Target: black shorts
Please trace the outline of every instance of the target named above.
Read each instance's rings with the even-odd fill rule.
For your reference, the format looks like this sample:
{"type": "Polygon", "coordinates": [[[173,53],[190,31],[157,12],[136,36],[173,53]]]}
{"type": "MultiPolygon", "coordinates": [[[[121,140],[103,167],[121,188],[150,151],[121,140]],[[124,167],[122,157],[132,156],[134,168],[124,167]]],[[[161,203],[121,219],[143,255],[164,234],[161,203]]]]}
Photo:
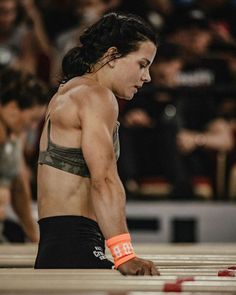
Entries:
{"type": "Polygon", "coordinates": [[[106,258],[105,253],[105,240],[96,222],[88,218],[80,216],[56,216],[44,218],[39,220],[40,236],[40,240],[38,250],[38,252],[35,263],[35,269],[48,269],[69,268],[104,269],[110,269],[113,267],[113,263],[106,258]]]}

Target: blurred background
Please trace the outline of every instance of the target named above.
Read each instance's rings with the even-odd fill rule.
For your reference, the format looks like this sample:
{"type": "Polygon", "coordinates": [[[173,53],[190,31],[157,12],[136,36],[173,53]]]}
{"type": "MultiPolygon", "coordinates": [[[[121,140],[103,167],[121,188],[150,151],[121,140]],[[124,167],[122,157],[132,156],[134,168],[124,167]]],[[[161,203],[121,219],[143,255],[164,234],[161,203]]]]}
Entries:
{"type": "Polygon", "coordinates": [[[85,28],[95,22],[104,14],[110,11],[119,11],[138,14],[152,25],[158,36],[159,45],[156,57],[151,68],[152,81],[141,90],[130,103],[120,99],[120,133],[121,155],[118,163],[119,173],[127,193],[127,221],[135,241],[188,243],[203,242],[236,242],[236,236],[236,91],[236,1],[227,0],[61,0],[0,0],[0,122],[5,128],[0,127],[0,242],[11,243],[34,241],[27,226],[31,211],[33,218],[37,221],[37,196],[36,192],[37,172],[38,143],[44,120],[44,114],[50,98],[57,89],[61,76],[61,61],[64,54],[71,48],[79,44],[79,38],[85,28]]]}

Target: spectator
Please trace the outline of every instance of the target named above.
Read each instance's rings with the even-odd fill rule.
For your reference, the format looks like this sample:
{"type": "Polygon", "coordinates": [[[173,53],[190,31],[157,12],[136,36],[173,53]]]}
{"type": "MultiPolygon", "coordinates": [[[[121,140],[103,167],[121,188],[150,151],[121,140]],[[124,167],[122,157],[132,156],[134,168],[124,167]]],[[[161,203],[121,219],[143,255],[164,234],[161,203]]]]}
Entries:
{"type": "MultiPolygon", "coordinates": [[[[1,67],[8,66],[12,66],[26,72],[29,72],[33,74],[37,74],[39,69],[40,63],[39,58],[43,55],[50,59],[50,47],[49,42],[43,28],[43,26],[39,12],[34,4],[33,0],[0,0],[0,59],[1,67]],[[19,19],[21,14],[23,18],[19,19]],[[22,14],[19,13],[21,8],[22,14]]],[[[44,78],[47,79],[44,68],[44,78]]]]}
{"type": "Polygon", "coordinates": [[[176,197],[176,195],[190,195],[190,190],[188,184],[184,182],[186,177],[182,175],[181,163],[176,148],[176,136],[179,124],[177,113],[176,114],[178,100],[176,95],[173,91],[176,86],[176,78],[183,65],[182,56],[179,47],[172,44],[161,44],[158,49],[158,55],[151,68],[152,84],[144,91],[137,95],[135,99],[125,106],[121,119],[122,125],[120,136],[121,138],[121,145],[124,145],[125,153],[121,153],[121,156],[119,165],[121,174],[128,190],[133,191],[137,190],[139,181],[143,178],[153,176],[162,175],[172,184],[173,188],[172,195],[176,197]]]}
{"type": "Polygon", "coordinates": [[[234,83],[232,83],[231,87],[223,85],[222,89],[227,92],[227,97],[220,103],[219,108],[219,112],[230,124],[234,137],[234,147],[230,154],[228,155],[226,165],[227,163],[226,170],[226,183],[228,187],[226,185],[226,194],[229,198],[234,199],[236,198],[236,187],[235,183],[236,173],[236,164],[235,166],[236,160],[235,154],[236,132],[236,104],[235,97],[236,65],[236,47],[234,43],[224,42],[220,42],[213,45],[211,49],[213,54],[217,54],[225,63],[227,63],[233,75],[233,79],[234,83]]]}
{"type": "Polygon", "coordinates": [[[220,39],[224,41],[231,42],[235,40],[236,34],[236,10],[234,5],[231,0],[195,0],[192,7],[196,9],[202,10],[205,14],[210,23],[215,35],[220,39]]]}
{"type": "MultiPolygon", "coordinates": [[[[11,70],[6,70],[0,77],[1,84],[0,103],[1,101],[0,110],[0,218],[1,228],[3,228],[3,224],[6,217],[6,210],[7,206],[10,202],[14,210],[18,216],[22,226],[26,234],[30,241],[35,242],[38,240],[37,227],[32,215],[31,208],[31,198],[29,182],[26,166],[23,155],[22,135],[27,129],[31,127],[39,121],[45,108],[45,98],[42,94],[42,89],[38,81],[30,77],[24,77],[18,72],[11,70]]],[[[1,240],[4,240],[3,234],[1,233],[1,240]]]]}
{"type": "MultiPolygon", "coordinates": [[[[212,191],[211,186],[214,175],[213,174],[214,169],[213,164],[209,157],[208,151],[227,151],[231,150],[233,143],[230,127],[228,122],[219,116],[218,111],[219,102],[223,100],[223,96],[217,98],[208,91],[204,96],[201,91],[192,91],[191,93],[184,96],[179,105],[179,112],[182,125],[178,133],[177,139],[177,143],[179,150],[184,156],[185,165],[187,168],[188,174],[192,177],[203,176],[211,181],[209,184],[198,182],[198,190],[207,197],[212,196],[212,191]]],[[[168,40],[182,47],[184,55],[185,64],[178,78],[178,85],[188,87],[211,87],[211,89],[221,84],[230,84],[232,80],[231,74],[225,62],[218,58],[212,58],[209,53],[209,47],[213,36],[208,22],[201,11],[190,11],[187,15],[182,15],[177,19],[172,31],[168,36],[168,40]]]]}

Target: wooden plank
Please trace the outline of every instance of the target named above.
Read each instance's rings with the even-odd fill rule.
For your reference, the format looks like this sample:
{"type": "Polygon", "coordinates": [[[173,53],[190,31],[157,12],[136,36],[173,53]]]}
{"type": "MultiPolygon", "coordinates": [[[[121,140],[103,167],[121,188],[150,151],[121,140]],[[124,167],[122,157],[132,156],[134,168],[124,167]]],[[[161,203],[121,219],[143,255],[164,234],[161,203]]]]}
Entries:
{"type": "MultiPolygon", "coordinates": [[[[134,246],[137,253],[142,257],[154,261],[162,275],[158,277],[138,277],[122,276],[118,271],[110,270],[96,270],[72,269],[66,270],[62,269],[52,270],[32,270],[38,245],[30,244],[23,245],[0,245],[0,295],[11,295],[15,294],[24,295],[46,295],[50,294],[83,295],[87,294],[106,295],[110,292],[113,294],[123,292],[122,295],[139,295],[149,292],[149,295],[164,295],[169,294],[161,292],[165,283],[174,283],[176,279],[191,276],[195,276],[195,281],[181,283],[182,291],[182,295],[232,294],[236,295],[236,277],[218,277],[218,271],[236,264],[236,244],[207,244],[179,245],[167,244],[155,245],[143,244],[134,246]],[[11,268],[2,268],[5,266],[11,268]],[[25,268],[18,268],[21,266],[25,268]]],[[[172,291],[171,295],[176,294],[172,291]]]]}
{"type": "MultiPolygon", "coordinates": [[[[62,271],[64,272],[59,273],[52,270],[38,270],[24,271],[17,273],[14,270],[13,272],[9,270],[0,274],[0,282],[7,279],[12,279],[13,282],[16,279],[28,280],[37,279],[43,279],[47,280],[50,276],[50,279],[56,279],[60,280],[75,279],[86,281],[99,279],[100,280],[108,280],[106,281],[120,280],[123,276],[119,272],[111,271],[108,275],[108,273],[105,274],[101,272],[96,272],[92,270],[91,271],[85,270],[82,274],[82,272],[78,273],[67,270],[62,271]]],[[[143,280],[147,282],[152,281],[158,281],[156,282],[163,281],[174,282],[181,277],[177,275],[163,275],[159,276],[147,276],[143,277],[131,276],[126,276],[125,279],[136,280],[143,280]]],[[[236,282],[236,277],[218,277],[217,275],[213,276],[196,275],[191,277],[193,277],[195,281],[225,281],[236,282]]],[[[191,278],[185,275],[184,278],[191,278]]],[[[183,276],[180,278],[183,279],[183,276]]]]}
{"type": "MultiPolygon", "coordinates": [[[[0,288],[0,292],[10,291],[16,293],[20,290],[30,291],[39,290],[43,293],[47,292],[56,291],[92,291],[96,290],[101,291],[163,291],[165,281],[147,280],[147,278],[137,277],[130,278],[124,277],[123,278],[110,281],[106,279],[92,279],[85,281],[84,278],[80,279],[79,278],[73,279],[74,278],[61,279],[49,277],[46,278],[30,278],[30,280],[22,280],[22,278],[15,278],[13,282],[11,278],[1,281],[0,288]]],[[[207,281],[208,282],[200,281],[195,281],[193,282],[185,282],[181,284],[183,291],[190,291],[188,292],[200,291],[204,292],[209,291],[218,293],[223,291],[226,292],[236,292],[236,282],[218,281],[213,282],[207,281]]]]}
{"type": "MultiPolygon", "coordinates": [[[[200,255],[194,254],[185,254],[187,255],[179,254],[167,254],[169,255],[163,254],[142,254],[142,253],[138,255],[142,256],[144,259],[155,260],[160,260],[171,261],[175,260],[182,261],[188,260],[201,261],[209,260],[210,261],[226,261],[231,260],[231,261],[235,260],[236,262],[236,255],[222,255],[224,254],[218,255],[212,255],[204,254],[200,255]]],[[[1,250],[1,246],[0,249],[0,258],[9,257],[17,257],[17,256],[29,258],[27,257],[34,257],[37,255],[34,253],[16,253],[18,252],[2,253],[1,250]]],[[[107,253],[107,257],[111,258],[111,254],[107,253]]]]}
{"type": "MultiPolygon", "coordinates": [[[[164,255],[171,254],[181,254],[186,255],[190,254],[191,255],[195,254],[199,255],[204,254],[215,255],[213,254],[220,255],[236,255],[236,243],[212,243],[190,244],[156,244],[134,243],[134,249],[137,254],[148,255],[155,254],[153,255],[166,254],[164,255]]],[[[36,254],[37,250],[37,244],[26,243],[28,244],[6,244],[0,245],[0,253],[3,254],[5,253],[10,254],[36,254]]]]}
{"type": "Polygon", "coordinates": [[[159,245],[153,244],[145,244],[139,243],[141,244],[134,244],[135,253],[144,255],[145,254],[155,254],[189,254],[191,255],[196,254],[201,255],[199,254],[214,255],[212,254],[221,255],[219,254],[226,255],[236,255],[236,244],[234,243],[216,243],[218,244],[212,243],[190,244],[157,244],[159,245]]]}
{"type": "Polygon", "coordinates": [[[143,258],[151,260],[155,259],[156,260],[163,260],[167,261],[172,260],[170,261],[176,260],[181,261],[188,260],[203,261],[207,260],[212,261],[226,261],[231,260],[231,261],[235,260],[236,263],[236,255],[207,255],[209,254],[201,255],[195,255],[197,254],[189,255],[181,255],[183,254],[177,255],[168,255],[162,254],[153,255],[155,254],[149,255],[145,254],[141,254],[143,258]]]}
{"type": "MultiPolygon", "coordinates": [[[[167,260],[159,260],[153,259],[154,264],[161,268],[194,268],[227,268],[231,266],[235,266],[236,264],[235,260],[233,261],[227,260],[229,261],[210,261],[206,259],[205,261],[201,261],[187,260],[182,261],[174,260],[175,261],[167,260]]],[[[15,267],[20,266],[20,265],[31,267],[34,265],[35,257],[30,256],[26,256],[14,255],[5,257],[0,255],[0,267],[10,267],[8,266],[15,267]]],[[[139,257],[143,258],[143,255],[139,257]]]]}
{"type": "Polygon", "coordinates": [[[20,244],[15,243],[17,244],[0,244],[0,253],[1,255],[6,254],[24,254],[28,255],[29,254],[36,255],[38,246],[36,245],[38,244],[30,243],[23,243],[25,244],[19,243],[20,244]]]}
{"type": "MultiPolygon", "coordinates": [[[[196,268],[190,269],[183,269],[177,268],[179,269],[161,269],[161,275],[168,275],[189,276],[201,275],[208,276],[217,276],[218,272],[218,269],[213,270],[211,269],[194,269],[196,268]]],[[[114,271],[117,275],[121,275],[120,274],[119,272],[114,270],[98,269],[86,270],[88,269],[72,269],[68,270],[65,271],[69,271],[72,274],[90,274],[91,272],[100,275],[98,274],[111,275],[114,271]]],[[[0,270],[0,275],[3,274],[8,273],[9,270],[12,273],[23,273],[27,274],[33,272],[31,271],[35,271],[31,268],[3,268],[1,269],[0,270]]],[[[53,273],[60,274],[64,273],[65,269],[56,269],[50,270],[45,269],[41,270],[35,270],[38,272],[48,273],[50,274],[53,270],[53,273]]]]}
{"type": "MultiPolygon", "coordinates": [[[[214,263],[216,264],[210,263],[205,263],[207,264],[200,263],[196,264],[192,263],[167,263],[163,262],[155,261],[155,265],[161,270],[162,269],[169,268],[176,269],[180,268],[191,269],[195,268],[196,269],[222,269],[227,268],[232,264],[220,263],[214,263]]],[[[0,261],[0,268],[11,267],[21,267],[26,268],[33,267],[35,259],[29,258],[28,259],[19,257],[18,259],[14,258],[2,259],[0,261]]]]}
{"type": "MultiPolygon", "coordinates": [[[[201,255],[201,258],[198,254],[197,256],[192,255],[180,256],[176,255],[172,257],[171,256],[153,255],[140,255],[141,258],[152,260],[159,268],[166,267],[173,268],[180,267],[184,267],[188,268],[190,267],[203,268],[207,267],[212,268],[226,268],[232,265],[236,265],[236,255],[216,255],[218,256],[212,255],[201,255]]],[[[8,254],[0,254],[0,267],[33,267],[35,259],[35,254],[8,254]]],[[[108,259],[112,259],[110,255],[107,255],[108,259]]]]}

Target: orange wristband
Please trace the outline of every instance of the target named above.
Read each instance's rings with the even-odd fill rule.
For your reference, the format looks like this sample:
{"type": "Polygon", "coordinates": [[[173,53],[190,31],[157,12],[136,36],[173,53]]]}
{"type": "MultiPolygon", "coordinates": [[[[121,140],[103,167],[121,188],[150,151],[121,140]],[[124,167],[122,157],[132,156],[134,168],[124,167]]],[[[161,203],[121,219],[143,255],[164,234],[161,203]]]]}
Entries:
{"type": "Polygon", "coordinates": [[[126,233],[124,234],[118,235],[107,240],[106,239],[106,244],[107,246],[110,250],[114,260],[116,270],[121,264],[122,264],[126,262],[131,259],[135,258],[136,256],[132,247],[130,234],[126,233]]]}

